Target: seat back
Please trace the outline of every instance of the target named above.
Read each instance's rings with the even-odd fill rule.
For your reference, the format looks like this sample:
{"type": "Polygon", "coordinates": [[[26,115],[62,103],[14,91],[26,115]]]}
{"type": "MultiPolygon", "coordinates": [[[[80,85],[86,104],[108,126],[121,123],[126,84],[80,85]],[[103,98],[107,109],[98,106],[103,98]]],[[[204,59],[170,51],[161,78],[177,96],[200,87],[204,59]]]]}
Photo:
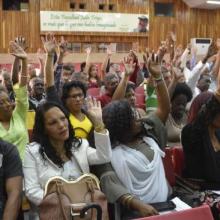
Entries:
{"type": "Polygon", "coordinates": [[[94,97],[95,98],[99,97],[100,93],[100,88],[89,88],[87,91],[87,95],[90,96],[94,97]]]}
{"type": "Polygon", "coordinates": [[[146,109],[145,102],[145,96],[146,95],[142,94],[135,93],[136,101],[136,107],[141,108],[145,110],[146,109]]]}
{"type": "Polygon", "coordinates": [[[174,186],[176,181],[175,176],[174,168],[172,158],[172,148],[165,148],[165,157],[163,159],[163,163],[166,177],[168,181],[171,186],[174,186]]]}
{"type": "Polygon", "coordinates": [[[182,173],[185,166],[184,158],[184,154],[183,150],[181,146],[175,146],[177,147],[173,147],[172,150],[173,151],[172,153],[173,161],[175,175],[176,174],[180,176],[182,176],[182,173]]]}
{"type": "Polygon", "coordinates": [[[142,86],[140,86],[136,88],[135,91],[136,94],[145,95],[144,87],[142,86]]]}
{"type": "Polygon", "coordinates": [[[166,214],[155,216],[148,217],[137,219],[140,220],[214,220],[210,209],[209,206],[205,206],[207,205],[199,207],[198,208],[194,208],[182,211],[173,212],[166,214]]]}

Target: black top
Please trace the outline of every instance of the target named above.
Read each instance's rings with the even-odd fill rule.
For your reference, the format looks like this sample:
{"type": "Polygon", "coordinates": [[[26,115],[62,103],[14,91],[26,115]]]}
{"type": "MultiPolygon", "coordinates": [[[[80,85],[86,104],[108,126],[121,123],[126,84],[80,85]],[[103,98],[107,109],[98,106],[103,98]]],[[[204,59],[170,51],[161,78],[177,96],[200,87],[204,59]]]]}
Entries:
{"type": "Polygon", "coordinates": [[[5,184],[7,179],[18,176],[23,176],[22,169],[22,164],[17,148],[13,145],[9,143],[2,141],[0,141],[0,219],[2,219],[3,212],[5,204],[5,202],[7,198],[5,184]]]}
{"type": "MultiPolygon", "coordinates": [[[[193,123],[188,124],[183,128],[182,133],[182,137],[181,137],[183,148],[185,160],[185,165],[184,176],[190,178],[201,179],[205,181],[201,186],[202,188],[209,189],[220,189],[220,151],[216,152],[213,147],[210,139],[206,117],[210,112],[207,107],[203,106],[202,110],[198,115],[196,119],[193,123]]],[[[212,106],[213,100],[209,101],[209,106],[212,106]]]]}

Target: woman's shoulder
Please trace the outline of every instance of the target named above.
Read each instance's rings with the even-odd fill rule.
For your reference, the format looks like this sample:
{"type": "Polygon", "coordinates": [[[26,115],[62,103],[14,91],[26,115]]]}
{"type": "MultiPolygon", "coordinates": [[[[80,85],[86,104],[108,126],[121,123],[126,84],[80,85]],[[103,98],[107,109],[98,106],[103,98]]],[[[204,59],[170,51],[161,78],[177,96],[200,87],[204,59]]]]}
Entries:
{"type": "Polygon", "coordinates": [[[32,142],[28,144],[27,143],[26,150],[27,151],[31,153],[35,153],[33,154],[39,153],[39,150],[41,146],[39,143],[35,142],[32,142]]]}
{"type": "Polygon", "coordinates": [[[73,149],[73,151],[76,151],[76,149],[79,150],[81,150],[88,147],[89,145],[89,143],[87,139],[83,138],[78,138],[78,142],[74,142],[72,143],[73,149]]]}

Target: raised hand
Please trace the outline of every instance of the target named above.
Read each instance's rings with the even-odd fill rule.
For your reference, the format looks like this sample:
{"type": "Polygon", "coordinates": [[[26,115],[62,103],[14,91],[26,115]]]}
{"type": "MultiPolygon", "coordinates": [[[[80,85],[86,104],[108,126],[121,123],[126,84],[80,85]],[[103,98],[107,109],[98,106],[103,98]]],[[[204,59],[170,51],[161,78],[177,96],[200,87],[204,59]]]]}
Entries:
{"type": "Polygon", "coordinates": [[[185,81],[185,77],[183,72],[180,68],[172,66],[171,69],[171,74],[172,72],[173,79],[176,83],[179,82],[184,82],[185,81]]]}
{"type": "Polygon", "coordinates": [[[50,33],[48,34],[44,37],[41,37],[42,42],[44,46],[44,50],[45,48],[46,53],[51,54],[52,54],[56,53],[57,45],[55,38],[53,34],[50,33]]]}
{"type": "Polygon", "coordinates": [[[44,50],[42,48],[38,48],[37,53],[37,58],[40,60],[44,60],[44,50]]]}
{"type": "Polygon", "coordinates": [[[68,43],[64,38],[62,35],[61,40],[59,44],[59,50],[61,54],[65,54],[68,50],[68,43]]]}
{"type": "Polygon", "coordinates": [[[108,56],[111,56],[112,54],[112,45],[110,43],[107,47],[107,50],[106,51],[108,56]]]}
{"type": "Polygon", "coordinates": [[[148,62],[148,70],[153,77],[156,78],[160,77],[161,75],[161,67],[158,56],[154,53],[151,53],[153,54],[149,57],[148,62]]]}
{"type": "Polygon", "coordinates": [[[123,66],[124,64],[125,70],[125,75],[128,76],[132,75],[134,72],[136,63],[132,62],[134,61],[129,61],[129,59],[124,57],[123,66]]]}
{"type": "Polygon", "coordinates": [[[162,43],[160,47],[159,48],[157,53],[159,62],[161,62],[163,58],[167,51],[167,49],[166,45],[162,43]]]}
{"type": "Polygon", "coordinates": [[[150,55],[149,53],[149,49],[147,48],[146,47],[145,52],[143,55],[144,64],[146,64],[147,66],[148,59],[150,55]]]}
{"type": "Polygon", "coordinates": [[[16,43],[25,51],[28,47],[27,46],[25,38],[21,36],[17,37],[16,36],[15,43],[16,43]]]}
{"type": "Polygon", "coordinates": [[[17,42],[11,41],[9,45],[10,49],[10,53],[14,56],[20,59],[27,59],[27,55],[23,48],[16,43],[17,42]]]}
{"type": "Polygon", "coordinates": [[[92,50],[92,49],[93,48],[90,47],[86,48],[86,51],[87,55],[90,55],[92,50]]]}
{"type": "Polygon", "coordinates": [[[213,40],[209,47],[207,52],[206,57],[208,59],[217,53],[218,49],[216,44],[213,40]]]}
{"type": "Polygon", "coordinates": [[[89,96],[86,100],[87,110],[89,117],[92,121],[94,127],[99,126],[97,125],[103,124],[102,115],[101,103],[94,98],[90,97],[89,96]]]}

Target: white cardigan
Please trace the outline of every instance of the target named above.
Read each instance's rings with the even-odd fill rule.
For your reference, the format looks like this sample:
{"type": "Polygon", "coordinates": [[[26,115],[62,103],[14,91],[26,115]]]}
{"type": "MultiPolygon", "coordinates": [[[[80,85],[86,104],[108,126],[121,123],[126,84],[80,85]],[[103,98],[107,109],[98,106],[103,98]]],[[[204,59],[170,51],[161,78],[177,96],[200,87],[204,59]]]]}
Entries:
{"type": "MultiPolygon", "coordinates": [[[[25,153],[23,169],[24,172],[25,188],[26,195],[31,202],[36,205],[39,205],[43,199],[44,193],[44,188],[49,178],[56,176],[61,176],[62,168],[60,168],[55,164],[47,157],[45,162],[39,152],[40,144],[34,142],[27,145],[25,153]]],[[[111,161],[111,156],[112,154],[110,141],[109,136],[108,130],[105,134],[94,132],[96,149],[90,147],[88,142],[86,139],[82,139],[82,144],[76,151],[74,148],[72,152],[75,159],[78,163],[83,173],[89,173],[89,165],[101,164],[106,163],[111,161]]]]}

